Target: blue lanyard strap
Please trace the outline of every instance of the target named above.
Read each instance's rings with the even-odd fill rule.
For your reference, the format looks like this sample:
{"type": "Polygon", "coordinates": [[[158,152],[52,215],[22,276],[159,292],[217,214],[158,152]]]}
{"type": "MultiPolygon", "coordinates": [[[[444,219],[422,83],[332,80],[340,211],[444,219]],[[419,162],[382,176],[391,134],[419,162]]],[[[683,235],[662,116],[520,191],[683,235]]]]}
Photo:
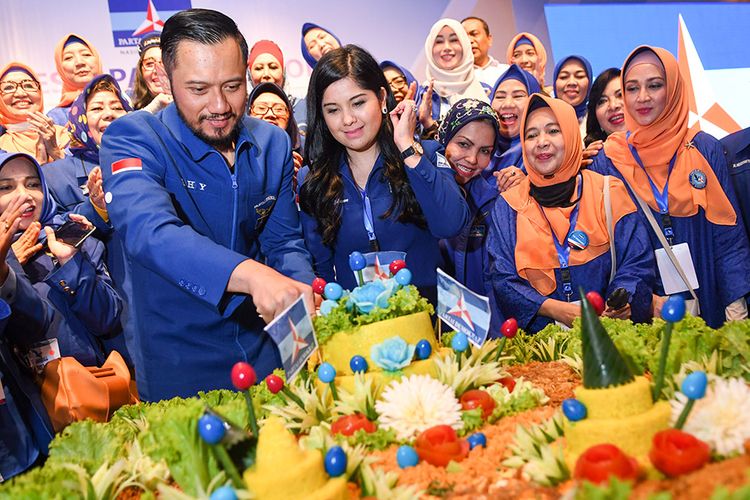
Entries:
{"type": "Polygon", "coordinates": [[[561,274],[563,282],[563,290],[568,301],[573,294],[571,276],[569,268],[570,245],[567,243],[568,239],[575,230],[580,204],[583,181],[580,173],[578,177],[577,201],[570,216],[570,224],[569,229],[562,243],[558,239],[542,207],[539,207],[544,218],[548,223],[557,254],[558,260],[560,264],[561,274]]]}
{"type": "MultiPolygon", "coordinates": [[[[659,190],[649,175],[636,149],[633,145],[628,143],[630,151],[637,164],[641,167],[648,180],[662,220],[662,229],[665,236],[669,241],[670,245],[674,234],[669,213],[668,190],[669,178],[676,161],[676,154],[671,158],[668,169],[667,177],[663,191],[659,190]]],[[[627,132],[626,138],[630,138],[630,132],[627,132]]]]}
{"type": "Polygon", "coordinates": [[[365,189],[362,189],[357,186],[362,198],[363,214],[363,218],[365,229],[367,233],[370,244],[370,249],[373,251],[379,251],[379,245],[374,228],[374,221],[372,211],[371,203],[365,189]]]}

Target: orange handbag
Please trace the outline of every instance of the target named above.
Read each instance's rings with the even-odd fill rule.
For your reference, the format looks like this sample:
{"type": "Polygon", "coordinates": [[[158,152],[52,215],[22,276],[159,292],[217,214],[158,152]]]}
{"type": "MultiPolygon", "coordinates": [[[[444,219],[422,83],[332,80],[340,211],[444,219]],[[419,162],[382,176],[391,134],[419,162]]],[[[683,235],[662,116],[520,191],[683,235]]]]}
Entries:
{"type": "Polygon", "coordinates": [[[105,422],[110,419],[114,411],[124,405],[138,402],[137,398],[131,391],[131,379],[130,372],[121,355],[117,351],[112,351],[102,367],[85,367],[72,357],[64,357],[50,361],[45,365],[42,376],[41,393],[43,402],[52,422],[54,430],[58,432],[70,423],[90,418],[99,422],[105,422]]]}

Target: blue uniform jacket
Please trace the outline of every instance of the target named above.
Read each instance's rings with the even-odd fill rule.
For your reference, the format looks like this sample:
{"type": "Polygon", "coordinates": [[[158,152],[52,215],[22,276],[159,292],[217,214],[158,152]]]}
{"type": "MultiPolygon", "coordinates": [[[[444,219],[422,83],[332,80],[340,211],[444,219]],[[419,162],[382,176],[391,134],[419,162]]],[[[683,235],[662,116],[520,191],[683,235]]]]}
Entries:
{"type": "Polygon", "coordinates": [[[174,104],[155,115],[140,111],[121,117],[110,125],[104,135],[100,155],[110,219],[125,248],[132,292],[127,329],[132,328],[132,345],[128,346],[135,363],[140,397],[147,400],[194,395],[197,391],[231,387],[229,372],[234,363],[241,360],[251,363],[261,378],[281,365],[277,347],[263,331],[264,324],[247,295],[225,292],[231,273],[239,263],[249,258],[258,260],[295,279],[309,284],[313,278],[309,254],[305,248],[291,188],[293,166],[289,138],[283,129],[250,117],[243,118],[237,143],[235,168],[231,171],[221,154],[195,135],[179,116],[174,104]],[[127,159],[134,168],[113,174],[112,163],[127,159]]]}
{"type": "MultiPolygon", "coordinates": [[[[617,257],[617,267],[614,279],[610,284],[611,256],[609,251],[582,265],[570,267],[572,288],[576,292],[581,285],[586,291],[594,290],[607,298],[616,288],[623,287],[630,293],[631,317],[634,322],[646,322],[650,317],[653,285],[655,280],[655,266],[654,257],[644,225],[635,212],[621,218],[614,228],[615,249],[617,257]]],[[[498,197],[493,214],[493,221],[486,246],[491,260],[487,278],[494,290],[496,301],[504,317],[517,319],[520,327],[530,333],[535,333],[552,323],[553,319],[537,315],[540,306],[547,299],[567,300],[562,290],[562,277],[559,268],[555,270],[556,290],[549,296],[542,295],[518,274],[515,262],[515,250],[517,238],[516,225],[517,214],[502,197],[498,197]]],[[[548,245],[555,245],[550,237],[548,245]]],[[[571,300],[578,300],[577,293],[571,300]]]]}
{"type": "Polygon", "coordinates": [[[19,365],[7,341],[4,329],[6,322],[3,317],[0,328],[0,376],[6,401],[0,404],[0,478],[6,480],[26,470],[33,465],[40,456],[47,454],[49,443],[55,435],[40,396],[39,389],[26,370],[19,365]]]}
{"type": "MultiPolygon", "coordinates": [[[[436,299],[436,268],[443,264],[439,248],[439,239],[453,237],[470,221],[467,205],[454,178],[454,173],[443,156],[438,157],[440,145],[433,141],[423,141],[424,154],[415,168],[404,167],[411,187],[423,211],[428,227],[422,230],[413,224],[406,224],[396,221],[394,217],[385,219],[380,216],[387,211],[392,201],[390,187],[383,177],[383,157],[379,156],[368,179],[365,189],[371,202],[375,231],[381,251],[402,251],[407,253],[406,262],[413,275],[412,282],[429,298],[436,299]]],[[[341,161],[339,170],[344,187],[341,203],[342,219],[334,249],[324,245],[315,219],[303,211],[301,215],[306,244],[312,254],[316,273],[328,281],[335,280],[347,290],[356,287],[355,277],[348,264],[348,256],[352,251],[369,252],[370,244],[364,224],[363,199],[344,156],[341,161]]],[[[300,186],[309,171],[309,167],[305,166],[299,172],[300,186]]]]}
{"type": "MultiPolygon", "coordinates": [[[[22,266],[10,252],[7,260],[16,277],[16,289],[12,298],[8,298],[12,306],[12,312],[6,332],[20,347],[27,348],[41,340],[57,338],[61,356],[73,356],[82,364],[88,366],[101,365],[106,358],[101,339],[118,333],[122,300],[113,287],[104,262],[104,244],[91,236],[83,244],[80,251],[61,267],[54,263],[51,256],[43,251],[38,252],[22,266]]],[[[50,224],[54,228],[58,224],[50,224]]]]}
{"type": "MultiPolygon", "coordinates": [[[[97,229],[95,236],[105,244],[106,252],[106,264],[114,285],[122,298],[130,296],[125,265],[125,258],[120,240],[113,233],[111,224],[104,221],[89,200],[88,193],[84,190],[90,171],[99,165],[74,154],[73,155],[41,166],[51,195],[57,204],[59,213],[66,213],[71,212],[85,216],[97,229]]],[[[102,340],[106,353],[116,349],[132,369],[132,359],[128,351],[124,335],[115,334],[102,340]]],[[[123,303],[123,308],[121,314],[121,320],[126,322],[127,314],[127,303],[123,303]]],[[[118,330],[122,331],[121,326],[118,330]]]]}
{"type": "Polygon", "coordinates": [[[491,286],[486,286],[484,274],[489,262],[486,247],[486,241],[489,228],[492,223],[492,214],[495,201],[498,197],[498,193],[495,179],[490,172],[484,172],[463,186],[470,215],[470,224],[466,225],[458,235],[452,238],[441,240],[440,245],[446,262],[447,272],[473,291],[489,298],[491,306],[490,338],[498,336],[500,326],[504,320],[499,310],[494,303],[495,299],[491,286]]]}
{"type": "Polygon", "coordinates": [[[750,127],[749,128],[736,132],[724,138],[720,141],[724,147],[731,180],[736,193],[738,202],[747,233],[750,235],[750,127]]]}
{"type": "MultiPolygon", "coordinates": [[[[725,309],[727,305],[750,293],[750,247],[743,227],[742,216],[728,174],[723,148],[715,138],[703,132],[699,132],[692,141],[712,168],[725,193],[734,207],[737,214],[737,224],[733,226],[716,225],[708,221],[702,208],[699,208],[698,213],[690,217],[671,217],[674,233],[673,244],[688,243],[699,283],[699,287],[696,291],[700,304],[701,316],[711,328],[719,328],[725,321],[725,309]]],[[[602,150],[594,159],[594,163],[589,168],[600,173],[623,177],[602,150]]],[[[639,207],[638,213],[647,228],[652,250],[662,247],[639,207]]],[[[655,291],[658,295],[664,295],[661,279],[657,279],[655,291]]],[[[661,225],[661,218],[658,212],[651,210],[656,220],[661,225]]]]}

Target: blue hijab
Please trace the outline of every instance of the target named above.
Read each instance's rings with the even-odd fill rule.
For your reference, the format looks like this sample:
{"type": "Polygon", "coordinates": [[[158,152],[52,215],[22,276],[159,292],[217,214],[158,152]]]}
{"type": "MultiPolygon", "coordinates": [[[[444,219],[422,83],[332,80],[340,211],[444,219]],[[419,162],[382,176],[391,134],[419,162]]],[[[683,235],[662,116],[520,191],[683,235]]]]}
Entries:
{"type": "MultiPolygon", "coordinates": [[[[530,73],[521,68],[516,64],[512,64],[498,79],[495,84],[490,95],[490,100],[492,101],[497,90],[502,83],[507,80],[512,79],[519,81],[524,85],[529,96],[535,93],[539,93],[542,91],[538,80],[530,73]]],[[[509,139],[499,135],[498,146],[495,151],[495,157],[498,158],[506,151],[516,145],[520,139],[520,135],[509,139]]],[[[494,158],[492,165],[496,166],[494,170],[498,170],[503,167],[497,166],[494,158]]],[[[506,166],[515,164],[509,162],[506,166]]]]}
{"type": "Polygon", "coordinates": [[[310,67],[314,69],[317,63],[317,62],[309,52],[307,49],[306,44],[304,38],[307,33],[311,30],[316,28],[325,31],[333,37],[339,44],[341,47],[341,42],[339,38],[329,30],[319,25],[312,23],[304,23],[301,30],[301,52],[303,57],[310,67]]]}
{"type": "Polygon", "coordinates": [[[571,55],[564,58],[555,65],[553,80],[553,85],[555,97],[558,99],[556,81],[561,70],[566,63],[572,59],[577,60],[583,65],[589,80],[585,98],[582,102],[574,107],[576,115],[579,120],[587,113],[587,105],[594,78],[593,77],[591,63],[585,58],[578,55],[571,55]]]}
{"type": "MultiPolygon", "coordinates": [[[[31,155],[24,153],[14,153],[2,152],[0,155],[0,176],[1,178],[2,169],[9,161],[15,158],[21,157],[25,158],[34,165],[41,182],[41,189],[43,196],[42,206],[39,221],[43,227],[50,224],[57,211],[57,206],[50,193],[40,166],[36,159],[31,155]]],[[[42,230],[40,236],[45,234],[42,230]]]]}
{"type": "Polygon", "coordinates": [[[379,65],[380,69],[384,70],[388,67],[392,67],[396,69],[402,73],[407,83],[407,87],[411,85],[412,82],[416,82],[418,88],[419,86],[419,82],[408,69],[389,60],[383,60],[379,65]]]}

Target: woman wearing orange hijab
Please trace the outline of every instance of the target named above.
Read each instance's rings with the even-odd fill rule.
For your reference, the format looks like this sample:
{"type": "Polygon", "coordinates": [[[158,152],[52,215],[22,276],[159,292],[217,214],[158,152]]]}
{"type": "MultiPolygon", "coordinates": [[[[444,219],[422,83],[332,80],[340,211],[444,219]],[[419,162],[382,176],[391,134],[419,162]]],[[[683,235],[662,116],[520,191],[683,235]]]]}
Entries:
{"type": "Polygon", "coordinates": [[[65,126],[68,121],[68,112],[72,103],[93,78],[102,73],[101,61],[98,51],[85,39],[79,35],[71,33],[61,39],[56,46],[54,54],[56,68],[62,82],[62,94],[61,99],[57,106],[48,112],[48,116],[58,125],[65,126]]]}
{"type": "Polygon", "coordinates": [[[580,313],[578,287],[609,297],[619,288],[625,288],[627,301],[605,311],[606,316],[644,321],[650,318],[652,287],[655,278],[654,261],[646,231],[622,182],[587,170],[580,171],[582,148],[579,125],[574,109],[563,101],[534,93],[527,102],[521,124],[521,140],[524,161],[528,174],[519,184],[501,194],[495,204],[487,250],[492,261],[488,275],[503,317],[515,317],[522,328],[529,332],[537,332],[554,320],[569,326],[580,313]],[[608,182],[612,212],[607,216],[604,192],[608,182]],[[614,235],[614,253],[610,248],[609,225],[614,235]],[[615,273],[612,278],[612,252],[616,255],[615,273]]]}
{"type": "Polygon", "coordinates": [[[47,116],[43,114],[43,95],[38,76],[27,66],[18,62],[11,62],[0,73],[0,124],[5,130],[0,137],[0,150],[11,152],[22,152],[34,156],[41,164],[60,159],[64,156],[63,151],[69,141],[69,137],[64,128],[57,125],[47,116]]]}
{"type": "MultiPolygon", "coordinates": [[[[747,318],[747,305],[744,298],[750,291],[750,249],[737,207],[737,200],[731,185],[722,147],[716,139],[706,133],[689,130],[689,97],[675,57],[663,48],[641,46],[633,51],[624,62],[621,79],[625,105],[625,120],[628,132],[617,132],[610,135],[605,143],[604,154],[599,154],[590,168],[602,173],[609,173],[624,180],[634,200],[640,199],[647,205],[659,232],[648,228],[652,251],[656,251],[659,268],[654,306],[657,315],[668,294],[682,293],[688,300],[692,296],[661,243],[662,238],[671,249],[698,299],[700,315],[710,327],[717,328],[726,320],[747,318]]],[[[650,224],[643,210],[639,208],[639,215],[646,224],[650,224]]]]}
{"type": "Polygon", "coordinates": [[[514,36],[511,40],[507,48],[506,53],[507,62],[509,65],[516,64],[536,77],[541,87],[548,95],[552,95],[553,89],[551,86],[545,87],[544,83],[547,58],[547,53],[541,41],[533,34],[526,32],[521,32],[514,36]]]}

